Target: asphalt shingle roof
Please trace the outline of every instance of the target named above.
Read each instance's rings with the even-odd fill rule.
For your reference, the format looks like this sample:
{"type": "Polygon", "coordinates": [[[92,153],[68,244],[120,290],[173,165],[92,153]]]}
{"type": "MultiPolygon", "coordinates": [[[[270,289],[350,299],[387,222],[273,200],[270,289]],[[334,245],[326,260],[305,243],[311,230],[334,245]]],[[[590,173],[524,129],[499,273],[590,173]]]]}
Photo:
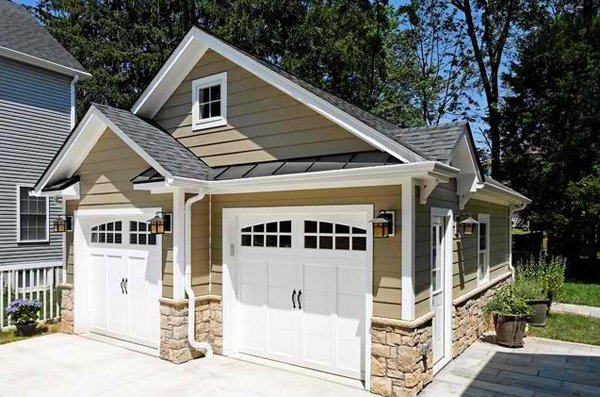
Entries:
{"type": "Polygon", "coordinates": [[[461,121],[452,123],[440,124],[436,126],[425,126],[421,127],[397,129],[392,135],[404,141],[430,159],[446,163],[450,158],[451,153],[459,139],[465,131],[468,122],[461,121]]]}
{"type": "Polygon", "coordinates": [[[49,33],[35,20],[25,7],[10,2],[6,0],[0,0],[0,46],[15,51],[22,53],[61,65],[81,72],[85,72],[83,66],[49,33]]]}
{"type": "Polygon", "coordinates": [[[175,138],[168,133],[157,126],[151,121],[143,119],[127,110],[123,110],[99,104],[92,104],[97,109],[109,119],[124,133],[130,138],[145,152],[174,177],[182,177],[203,180],[207,180],[209,167],[199,158],[175,138]]]}

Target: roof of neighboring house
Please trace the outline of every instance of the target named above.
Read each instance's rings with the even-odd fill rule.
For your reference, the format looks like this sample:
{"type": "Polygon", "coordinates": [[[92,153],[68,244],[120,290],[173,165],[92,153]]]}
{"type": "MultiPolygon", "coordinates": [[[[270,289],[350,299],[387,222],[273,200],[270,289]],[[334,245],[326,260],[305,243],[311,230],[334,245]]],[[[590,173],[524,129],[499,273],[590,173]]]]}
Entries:
{"type": "Polygon", "coordinates": [[[0,0],[0,50],[19,53],[34,58],[66,68],[70,69],[77,74],[89,75],[82,66],[49,32],[37,22],[24,6],[18,5],[5,0],[0,0]]]}
{"type": "Polygon", "coordinates": [[[96,108],[111,121],[136,144],[162,167],[174,177],[179,177],[203,180],[207,179],[209,167],[199,158],[175,138],[152,122],[135,115],[129,111],[98,104],[91,105],[96,108]]]}
{"type": "MultiPolygon", "coordinates": [[[[376,150],[373,151],[306,157],[283,160],[277,160],[265,162],[258,162],[210,168],[207,180],[226,180],[281,175],[286,175],[302,173],[338,170],[402,164],[399,160],[387,153],[376,150]]],[[[149,168],[131,180],[134,183],[144,183],[161,181],[165,179],[154,168],[149,168]]]]}

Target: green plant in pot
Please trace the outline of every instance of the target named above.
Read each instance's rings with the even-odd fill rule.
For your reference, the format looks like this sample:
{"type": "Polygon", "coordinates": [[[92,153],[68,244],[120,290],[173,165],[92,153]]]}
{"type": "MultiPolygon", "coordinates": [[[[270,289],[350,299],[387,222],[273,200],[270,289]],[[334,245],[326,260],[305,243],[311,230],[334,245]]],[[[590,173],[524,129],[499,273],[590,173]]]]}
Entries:
{"type": "Polygon", "coordinates": [[[532,314],[532,308],[527,303],[524,298],[518,295],[513,285],[509,285],[499,289],[495,295],[484,308],[484,313],[488,316],[493,317],[496,334],[496,342],[501,345],[509,347],[522,347],[524,343],[523,340],[528,317],[532,314]]]}
{"type": "Polygon", "coordinates": [[[513,287],[514,293],[525,300],[532,310],[531,316],[529,320],[530,325],[543,327],[545,325],[549,306],[551,302],[543,285],[540,279],[533,279],[522,277],[516,277],[513,287]]]}
{"type": "Polygon", "coordinates": [[[30,336],[35,334],[37,326],[38,314],[42,305],[38,300],[18,299],[9,303],[7,309],[7,313],[9,316],[11,324],[15,325],[18,336],[30,336]]]}

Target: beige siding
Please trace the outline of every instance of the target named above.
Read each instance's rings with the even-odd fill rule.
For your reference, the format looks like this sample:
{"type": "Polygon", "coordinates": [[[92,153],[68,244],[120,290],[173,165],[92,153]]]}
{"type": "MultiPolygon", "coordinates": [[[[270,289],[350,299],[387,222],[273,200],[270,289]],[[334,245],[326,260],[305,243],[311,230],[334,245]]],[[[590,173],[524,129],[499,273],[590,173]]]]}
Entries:
{"type": "MultiPolygon", "coordinates": [[[[373,188],[357,188],[264,193],[228,195],[220,195],[212,196],[212,277],[211,294],[221,295],[222,291],[222,249],[222,209],[238,207],[256,207],[328,205],[372,204],[375,210],[384,209],[395,209],[397,214],[401,214],[401,186],[388,186],[373,188]]],[[[400,301],[401,297],[401,243],[400,230],[397,228],[395,236],[388,239],[374,239],[374,247],[373,298],[374,302],[373,309],[375,316],[394,318],[399,318],[401,313],[400,301]]],[[[195,286],[198,290],[205,289],[203,282],[208,276],[207,269],[201,266],[203,270],[196,272],[199,282],[195,286]]]]}
{"type": "MultiPolygon", "coordinates": [[[[197,296],[207,295],[210,293],[209,260],[209,199],[208,196],[202,200],[193,204],[192,207],[191,232],[191,256],[192,284],[194,291],[197,296]]],[[[186,200],[194,196],[187,195],[186,200]]]]}
{"type": "Polygon", "coordinates": [[[372,150],[371,146],[304,105],[211,50],[209,50],[170,97],[155,117],[156,121],[176,137],[211,166],[217,166],[323,154],[344,153],[356,151],[372,150]],[[192,80],[212,75],[227,71],[228,111],[228,126],[192,132],[192,92],[192,80]]]}
{"type": "MultiPolygon", "coordinates": [[[[72,215],[75,209],[94,208],[126,208],[161,207],[168,212],[172,210],[172,196],[168,194],[153,195],[143,191],[134,191],[130,180],[143,171],[148,168],[148,164],[111,131],[107,130],[102,136],[81,165],[76,174],[81,176],[81,196],[79,201],[67,201],[67,213],[72,215]]],[[[172,241],[170,233],[163,236],[163,296],[172,297],[172,241]]],[[[72,233],[68,233],[67,239],[68,243],[67,254],[68,259],[67,276],[67,282],[73,283],[73,265],[74,261],[73,252],[72,233]]]]}

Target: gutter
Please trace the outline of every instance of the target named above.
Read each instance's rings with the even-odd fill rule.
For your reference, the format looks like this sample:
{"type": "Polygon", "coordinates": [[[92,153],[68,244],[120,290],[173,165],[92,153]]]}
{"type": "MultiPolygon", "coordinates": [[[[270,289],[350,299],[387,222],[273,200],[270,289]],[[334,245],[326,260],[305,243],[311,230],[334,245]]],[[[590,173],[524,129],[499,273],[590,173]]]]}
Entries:
{"type": "Polygon", "coordinates": [[[196,297],[192,287],[191,272],[191,206],[205,197],[205,193],[200,193],[186,201],[184,210],[185,214],[185,271],[185,291],[188,298],[188,328],[187,337],[188,343],[192,349],[199,351],[206,357],[210,358],[214,354],[210,344],[206,342],[198,342],[195,338],[195,303],[196,297]]]}

